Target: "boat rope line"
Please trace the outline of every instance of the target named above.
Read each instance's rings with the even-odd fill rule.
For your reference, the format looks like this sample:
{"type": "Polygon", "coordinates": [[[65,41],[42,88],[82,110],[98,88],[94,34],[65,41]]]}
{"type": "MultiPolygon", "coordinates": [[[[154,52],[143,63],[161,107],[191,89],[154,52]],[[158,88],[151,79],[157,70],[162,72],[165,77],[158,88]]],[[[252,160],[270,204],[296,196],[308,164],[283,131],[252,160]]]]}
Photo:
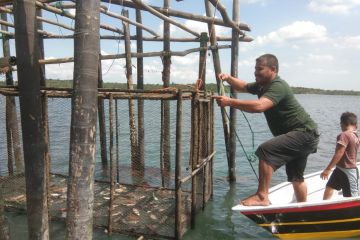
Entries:
{"type": "MultiPolygon", "coordinates": [[[[258,181],[259,181],[259,178],[254,168],[253,163],[257,160],[257,156],[255,154],[254,150],[250,153],[247,152],[244,145],[241,140],[235,128],[234,132],[237,139],[242,149],[249,164],[252,170],[258,181]]],[[[248,123],[250,124],[245,115],[243,112],[244,111],[241,111],[244,117],[248,123]]],[[[228,119],[230,120],[230,118],[226,110],[225,109],[225,113],[228,119]]],[[[254,140],[253,142],[253,150],[254,148],[254,140]]],[[[251,128],[251,126],[249,125],[250,126],[250,130],[251,128]]],[[[253,132],[252,133],[253,135],[253,132]]]]}

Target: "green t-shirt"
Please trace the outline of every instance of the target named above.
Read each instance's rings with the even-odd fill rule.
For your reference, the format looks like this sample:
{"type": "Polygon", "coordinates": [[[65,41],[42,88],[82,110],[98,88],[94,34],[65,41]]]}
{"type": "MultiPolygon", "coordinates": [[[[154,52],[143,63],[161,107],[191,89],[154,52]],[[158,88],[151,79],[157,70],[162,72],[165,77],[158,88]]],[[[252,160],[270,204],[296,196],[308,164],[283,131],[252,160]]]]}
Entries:
{"type": "Polygon", "coordinates": [[[306,130],[312,130],[317,128],[316,124],[309,115],[304,109],[298,102],[294,96],[291,89],[287,83],[279,77],[276,77],[269,85],[264,87],[260,86],[256,83],[251,83],[247,84],[247,88],[248,92],[252,94],[256,94],[258,98],[265,97],[269,99],[273,102],[274,106],[270,109],[264,112],[267,121],[270,129],[273,135],[276,136],[295,130],[305,131],[306,130]]]}

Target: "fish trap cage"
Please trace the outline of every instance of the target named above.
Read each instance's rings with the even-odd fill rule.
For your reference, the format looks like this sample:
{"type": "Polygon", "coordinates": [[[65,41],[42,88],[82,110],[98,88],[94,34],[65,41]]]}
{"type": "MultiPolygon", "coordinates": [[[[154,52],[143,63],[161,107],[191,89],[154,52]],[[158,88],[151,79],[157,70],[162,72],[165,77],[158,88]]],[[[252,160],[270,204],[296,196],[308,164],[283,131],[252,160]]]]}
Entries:
{"type": "MultiPolygon", "coordinates": [[[[174,89],[170,90],[148,91],[134,90],[130,91],[98,89],[98,117],[97,126],[93,216],[94,227],[104,228],[110,233],[114,232],[129,235],[159,238],[181,238],[187,229],[194,226],[196,213],[203,208],[212,196],[213,189],[212,162],[215,153],[214,148],[213,101],[206,92],[174,89]]],[[[71,120],[71,89],[55,89],[45,88],[41,90],[44,103],[44,133],[47,145],[46,184],[49,213],[49,219],[66,221],[70,209],[67,208],[67,195],[69,170],[69,156],[71,120]]],[[[22,131],[20,120],[19,95],[16,87],[2,87],[0,91],[0,129],[1,139],[0,146],[1,200],[4,210],[26,212],[26,184],[32,184],[26,182],[22,149],[22,131]]]]}

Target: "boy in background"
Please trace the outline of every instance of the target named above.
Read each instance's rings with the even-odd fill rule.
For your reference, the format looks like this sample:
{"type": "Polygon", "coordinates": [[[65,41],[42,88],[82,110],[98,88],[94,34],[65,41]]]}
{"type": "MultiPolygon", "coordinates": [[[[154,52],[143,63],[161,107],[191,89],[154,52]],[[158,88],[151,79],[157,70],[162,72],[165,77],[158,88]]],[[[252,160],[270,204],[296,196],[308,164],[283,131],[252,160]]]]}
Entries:
{"type": "Polygon", "coordinates": [[[332,159],[320,176],[324,180],[328,179],[332,169],[336,164],[336,167],[326,185],[326,188],[323,197],[324,200],[330,199],[333,193],[334,188],[338,191],[342,189],[344,197],[352,197],[359,196],[359,191],[358,184],[359,174],[356,163],[357,163],[357,153],[359,146],[359,138],[356,131],[357,129],[357,117],[354,113],[346,112],[341,115],[340,121],[342,132],[337,136],[337,140],[335,152],[332,159]]]}

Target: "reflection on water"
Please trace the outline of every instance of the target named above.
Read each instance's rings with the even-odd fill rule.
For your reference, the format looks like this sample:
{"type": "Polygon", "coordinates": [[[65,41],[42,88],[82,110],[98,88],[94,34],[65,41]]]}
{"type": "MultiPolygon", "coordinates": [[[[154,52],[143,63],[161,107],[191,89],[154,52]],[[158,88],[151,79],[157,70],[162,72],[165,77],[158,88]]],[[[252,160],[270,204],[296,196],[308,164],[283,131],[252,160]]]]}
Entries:
{"type": "MultiPolygon", "coordinates": [[[[198,214],[196,221],[196,228],[187,232],[183,238],[187,240],[205,239],[210,240],[261,239],[273,239],[270,234],[237,212],[231,211],[231,207],[237,203],[240,199],[254,193],[257,187],[257,180],[251,169],[250,165],[247,161],[244,153],[237,143],[236,169],[237,183],[233,185],[229,185],[226,179],[227,171],[227,164],[224,145],[220,110],[216,106],[215,123],[215,147],[216,153],[214,165],[214,194],[213,198],[202,213],[198,214]]],[[[333,155],[336,137],[340,131],[339,120],[341,113],[347,111],[355,112],[360,118],[360,96],[297,95],[297,98],[311,116],[317,123],[321,134],[318,152],[309,157],[306,173],[318,171],[325,167],[333,155]]],[[[254,132],[254,143],[255,147],[271,137],[270,133],[263,114],[245,114],[254,132]]],[[[239,111],[237,123],[239,137],[248,153],[253,153],[252,134],[246,121],[239,111]]],[[[9,213],[12,232],[16,231],[17,236],[12,239],[26,239],[26,218],[9,213]]],[[[63,225],[59,223],[52,223],[52,239],[64,239],[63,225]]],[[[95,232],[94,239],[137,239],[117,235],[109,236],[100,230],[95,232]]],[[[272,186],[285,180],[285,172],[282,167],[274,174],[272,186]]],[[[68,156],[68,151],[61,150],[57,152],[54,146],[51,151],[66,163],[68,156]]],[[[158,144],[159,138],[151,138],[146,146],[151,148],[151,142],[158,144]]],[[[159,149],[155,149],[150,158],[158,159],[159,149]]],[[[158,121],[154,117],[147,120],[158,127],[158,121]]],[[[59,164],[59,166],[52,166],[57,168],[63,166],[63,171],[67,173],[67,165],[59,164]]],[[[238,94],[238,98],[250,98],[253,96],[238,94]]],[[[59,124],[66,122],[60,119],[64,116],[58,116],[59,124]]],[[[257,171],[257,161],[252,165],[257,171]]],[[[0,129],[0,134],[6,134],[0,129]]],[[[67,135],[66,131],[62,130],[63,134],[67,135]]],[[[156,172],[157,165],[152,170],[156,172]]],[[[63,105],[69,110],[68,105],[63,105]]],[[[0,116],[0,122],[4,116],[0,116]]],[[[62,144],[68,145],[68,141],[62,144]]],[[[128,141],[128,138],[122,140],[128,141]]],[[[189,148],[184,150],[188,152],[189,148]]]]}

